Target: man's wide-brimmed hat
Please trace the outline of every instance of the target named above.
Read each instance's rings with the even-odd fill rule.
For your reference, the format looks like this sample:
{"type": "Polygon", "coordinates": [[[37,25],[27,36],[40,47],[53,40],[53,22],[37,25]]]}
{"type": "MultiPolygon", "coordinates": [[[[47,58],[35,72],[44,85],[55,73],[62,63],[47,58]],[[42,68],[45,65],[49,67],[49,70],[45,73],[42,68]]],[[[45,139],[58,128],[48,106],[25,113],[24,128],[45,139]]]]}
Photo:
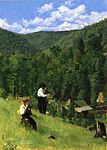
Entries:
{"type": "Polygon", "coordinates": [[[30,100],[26,97],[24,97],[22,100],[23,103],[26,103],[30,100]]]}
{"type": "Polygon", "coordinates": [[[44,84],[43,82],[41,85],[42,88],[45,88],[46,86],[45,82],[44,84]]]}

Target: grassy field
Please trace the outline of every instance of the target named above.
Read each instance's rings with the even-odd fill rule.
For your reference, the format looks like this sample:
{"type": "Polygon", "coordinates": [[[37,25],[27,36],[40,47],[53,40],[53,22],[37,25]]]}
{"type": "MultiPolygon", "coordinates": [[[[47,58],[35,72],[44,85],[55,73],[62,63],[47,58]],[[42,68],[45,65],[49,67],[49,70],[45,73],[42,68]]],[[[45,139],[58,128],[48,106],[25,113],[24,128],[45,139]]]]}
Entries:
{"type": "Polygon", "coordinates": [[[17,146],[17,150],[58,150],[107,150],[107,142],[100,138],[94,138],[94,136],[95,132],[91,132],[86,129],[67,123],[64,122],[58,119],[51,116],[39,114],[37,110],[33,110],[33,117],[36,121],[38,130],[36,132],[27,127],[24,126],[20,124],[20,116],[17,112],[20,106],[20,103],[15,100],[4,100],[0,99],[0,146],[0,150],[2,150],[3,144],[4,144],[6,140],[12,140],[17,146]],[[51,134],[52,135],[57,139],[52,139],[48,138],[51,134]]]}

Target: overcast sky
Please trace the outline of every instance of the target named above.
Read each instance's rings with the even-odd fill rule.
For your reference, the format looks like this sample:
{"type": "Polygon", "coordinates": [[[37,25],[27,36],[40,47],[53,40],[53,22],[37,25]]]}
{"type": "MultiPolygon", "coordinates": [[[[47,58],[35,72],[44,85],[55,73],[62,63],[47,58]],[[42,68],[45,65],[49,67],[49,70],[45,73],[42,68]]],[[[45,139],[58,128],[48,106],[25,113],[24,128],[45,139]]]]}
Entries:
{"type": "Polygon", "coordinates": [[[64,31],[69,30],[80,29],[90,24],[101,21],[102,20],[107,17],[107,0],[0,0],[0,27],[14,32],[26,34],[24,33],[30,33],[40,31],[64,31]]]}

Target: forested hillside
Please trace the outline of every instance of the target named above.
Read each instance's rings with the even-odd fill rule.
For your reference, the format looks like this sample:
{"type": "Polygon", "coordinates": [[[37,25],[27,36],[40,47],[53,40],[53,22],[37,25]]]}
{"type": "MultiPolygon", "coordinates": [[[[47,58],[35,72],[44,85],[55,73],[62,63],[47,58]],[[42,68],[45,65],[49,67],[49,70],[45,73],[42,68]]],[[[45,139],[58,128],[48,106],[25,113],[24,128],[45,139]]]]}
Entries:
{"type": "Polygon", "coordinates": [[[107,97],[107,36],[107,19],[98,23],[84,28],[84,29],[76,31],[51,33],[51,32],[44,33],[40,32],[41,33],[35,33],[28,35],[19,35],[0,29],[0,51],[1,49],[0,58],[0,94],[6,96],[10,93],[19,95],[31,95],[35,97],[40,82],[44,81],[51,92],[54,93],[54,97],[57,99],[65,99],[71,95],[76,99],[84,99],[90,104],[95,104],[97,96],[100,91],[104,92],[104,96],[107,97]],[[15,53],[4,53],[8,50],[12,50],[15,53]],[[39,50],[42,50],[42,52],[34,53],[32,49],[36,52],[39,50]],[[26,53],[29,51],[31,53],[26,53]]]}
{"type": "Polygon", "coordinates": [[[74,31],[69,32],[65,31],[61,32],[46,32],[40,31],[42,32],[37,32],[30,34],[28,34],[24,35],[11,32],[0,28],[0,51],[12,52],[17,51],[33,53],[40,52],[38,51],[44,50],[48,48],[54,44],[55,44],[56,41],[63,38],[65,36],[69,34],[74,31]]]}
{"type": "Polygon", "coordinates": [[[54,44],[55,44],[55,42],[61,39],[67,35],[71,33],[71,32],[66,31],[64,32],[65,31],[61,32],[46,32],[40,31],[42,32],[31,33],[33,34],[28,34],[24,35],[24,38],[26,38],[30,44],[31,43],[38,51],[47,49],[48,48],[54,44]]]}
{"type": "Polygon", "coordinates": [[[22,37],[24,36],[15,33],[9,32],[11,31],[7,31],[5,30],[0,28],[0,52],[2,52],[11,53],[15,51],[19,51],[24,53],[26,52],[30,52],[30,53],[35,51],[36,53],[36,49],[34,49],[34,47],[24,38],[22,37]]]}

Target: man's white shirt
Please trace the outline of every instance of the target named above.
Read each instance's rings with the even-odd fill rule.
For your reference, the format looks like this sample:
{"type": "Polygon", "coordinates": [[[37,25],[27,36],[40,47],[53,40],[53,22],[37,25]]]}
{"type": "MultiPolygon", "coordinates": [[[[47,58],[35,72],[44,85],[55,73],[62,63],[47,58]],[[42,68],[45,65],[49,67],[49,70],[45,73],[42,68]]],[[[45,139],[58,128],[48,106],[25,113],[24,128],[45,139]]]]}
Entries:
{"type": "Polygon", "coordinates": [[[46,97],[47,95],[48,94],[44,94],[44,90],[41,88],[40,88],[37,93],[37,96],[40,97],[46,97]]]}

